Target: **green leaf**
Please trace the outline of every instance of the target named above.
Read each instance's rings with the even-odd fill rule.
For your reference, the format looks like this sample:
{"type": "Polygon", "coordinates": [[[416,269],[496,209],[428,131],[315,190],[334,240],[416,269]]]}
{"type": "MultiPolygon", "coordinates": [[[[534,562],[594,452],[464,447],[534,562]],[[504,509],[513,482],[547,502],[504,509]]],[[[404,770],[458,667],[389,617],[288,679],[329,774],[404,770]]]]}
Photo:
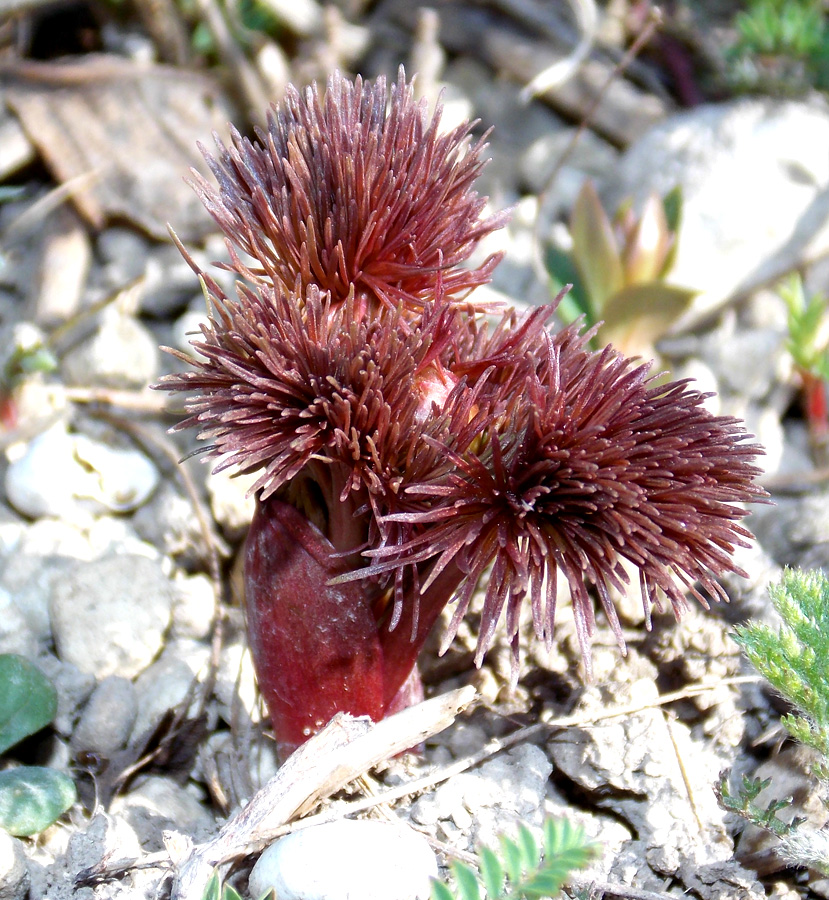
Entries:
{"type": "Polygon", "coordinates": [[[432,900],[455,900],[455,899],[448,887],[442,882],[432,878],[431,892],[430,896],[432,900]]]}
{"type": "Polygon", "coordinates": [[[539,849],[532,832],[523,824],[519,826],[519,844],[522,853],[523,869],[526,871],[537,868],[539,861],[539,849]]]}
{"type": "Polygon", "coordinates": [[[665,263],[671,247],[676,243],[667,223],[663,203],[654,192],[646,200],[640,217],[627,238],[622,253],[624,280],[627,285],[643,284],[653,281],[660,281],[665,270],[665,263]]]}
{"type": "Polygon", "coordinates": [[[76,801],[76,790],[74,782],[65,774],[52,769],[40,767],[22,767],[0,773],[0,826],[14,836],[31,836],[42,831],[57,820],[76,801]]]}
{"type": "Polygon", "coordinates": [[[522,863],[522,855],[520,849],[517,844],[506,836],[502,836],[501,840],[502,856],[508,877],[513,884],[517,884],[521,879],[523,874],[522,863]]]}
{"type": "Polygon", "coordinates": [[[487,895],[493,900],[500,897],[504,887],[505,871],[496,854],[489,847],[482,847],[479,853],[479,857],[481,877],[487,895]]]}
{"type": "Polygon", "coordinates": [[[57,710],[57,692],[49,680],[25,657],[13,654],[2,654],[0,658],[0,754],[29,736],[39,731],[51,722],[57,710]]]}
{"type": "Polygon", "coordinates": [[[557,294],[568,284],[572,286],[561,300],[557,309],[559,315],[566,325],[572,322],[584,314],[588,326],[595,323],[587,294],[571,255],[550,244],[544,251],[545,268],[550,278],[550,288],[553,295],[557,294]]]}
{"type": "Polygon", "coordinates": [[[625,356],[642,356],[647,359],[655,355],[654,346],[666,333],[671,326],[689,309],[697,291],[658,282],[627,286],[607,300],[603,313],[604,321],[599,330],[599,335],[603,343],[610,343],[625,356]]]}
{"type": "Polygon", "coordinates": [[[221,883],[218,873],[214,871],[209,880],[202,896],[202,900],[220,900],[221,888],[221,883]]]}
{"type": "Polygon", "coordinates": [[[621,289],[624,283],[622,263],[617,241],[610,220],[602,207],[594,186],[588,181],[581,190],[572,211],[570,229],[573,242],[572,256],[586,289],[594,319],[604,318],[604,306],[607,299],[621,289]]]}
{"type": "Polygon", "coordinates": [[[481,900],[480,888],[476,874],[472,868],[460,862],[454,862],[451,867],[454,876],[457,882],[462,900],[481,900]]]}
{"type": "Polygon", "coordinates": [[[682,187],[678,184],[663,197],[663,207],[668,227],[671,232],[678,232],[681,224],[683,207],[683,198],[682,187]]]}

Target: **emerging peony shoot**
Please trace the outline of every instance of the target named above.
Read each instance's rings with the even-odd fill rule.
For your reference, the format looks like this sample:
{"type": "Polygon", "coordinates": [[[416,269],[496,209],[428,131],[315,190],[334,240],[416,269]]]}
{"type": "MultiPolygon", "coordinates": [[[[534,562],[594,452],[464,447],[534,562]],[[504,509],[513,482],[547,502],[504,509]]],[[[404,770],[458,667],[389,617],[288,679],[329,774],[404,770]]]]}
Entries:
{"type": "Polygon", "coordinates": [[[219,467],[256,473],[257,508],[245,548],[246,609],[250,649],[283,757],[342,710],[379,719],[422,696],[415,662],[443,608],[454,603],[450,641],[480,582],[486,585],[476,662],[480,666],[503,612],[517,663],[520,607],[529,601],[538,638],[552,644],[559,575],[569,584],[578,633],[588,673],[596,599],[624,647],[610,592],[629,588],[624,561],[636,566],[646,615],[666,597],[678,615],[687,596],[725,598],[716,576],[737,569],[731,552],[751,536],[739,523],[746,503],[763,497],[752,461],[761,451],[735,419],[711,416],[702,405],[705,397],[685,382],[656,384],[647,369],[609,348],[593,352],[577,323],[551,333],[555,303],[520,318],[511,310],[491,329],[473,290],[490,278],[497,256],[475,269],[464,265],[482,237],[504,224],[504,216],[482,218],[484,202],[473,190],[483,144],[470,142],[470,125],[442,133],[439,108],[430,120],[402,73],[394,87],[331,76],[325,92],[290,90],[254,143],[234,132],[231,145],[209,159],[218,187],[196,177],[196,190],[226,236],[239,289],[232,299],[198,268],[212,307],[192,357],[174,351],[190,368],[161,380],[165,390],[189,392],[189,416],[178,428],[196,427],[219,467]]]}

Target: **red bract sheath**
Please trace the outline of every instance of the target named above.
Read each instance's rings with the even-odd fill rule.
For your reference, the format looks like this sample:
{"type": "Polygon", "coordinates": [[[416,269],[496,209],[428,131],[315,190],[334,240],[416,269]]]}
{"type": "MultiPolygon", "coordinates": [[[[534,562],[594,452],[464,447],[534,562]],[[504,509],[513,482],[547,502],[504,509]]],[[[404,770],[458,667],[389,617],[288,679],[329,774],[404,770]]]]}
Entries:
{"type": "Polygon", "coordinates": [[[421,695],[415,661],[446,605],[454,603],[450,641],[479,586],[484,596],[476,663],[480,665],[503,615],[518,661],[519,613],[525,600],[531,605],[536,634],[549,646],[553,640],[559,575],[568,584],[587,671],[596,609],[601,607],[623,647],[611,590],[627,591],[629,567],[635,567],[646,615],[666,597],[678,615],[688,595],[726,599],[716,577],[737,569],[731,553],[751,536],[740,524],[746,504],[763,498],[753,460],[761,451],[737,420],[708,414],[703,396],[688,383],[657,384],[643,367],[608,348],[596,353],[576,325],[553,332],[554,304],[521,317],[510,311],[491,329],[471,291],[489,278],[496,258],[473,270],[461,266],[481,238],[503,222],[500,217],[482,218],[483,202],[472,189],[482,144],[469,145],[469,125],[441,134],[438,115],[429,119],[402,75],[388,96],[382,79],[372,84],[331,76],[326,93],[290,91],[256,144],[236,135],[211,163],[219,187],[198,180],[197,191],[227,236],[239,282],[236,298],[227,297],[207,274],[199,272],[209,298],[209,316],[193,346],[199,357],[176,353],[188,370],[162,379],[159,388],[188,392],[188,416],[178,428],[196,428],[220,467],[256,474],[257,510],[245,550],[247,623],[254,664],[283,757],[340,710],[381,718],[421,695]]]}

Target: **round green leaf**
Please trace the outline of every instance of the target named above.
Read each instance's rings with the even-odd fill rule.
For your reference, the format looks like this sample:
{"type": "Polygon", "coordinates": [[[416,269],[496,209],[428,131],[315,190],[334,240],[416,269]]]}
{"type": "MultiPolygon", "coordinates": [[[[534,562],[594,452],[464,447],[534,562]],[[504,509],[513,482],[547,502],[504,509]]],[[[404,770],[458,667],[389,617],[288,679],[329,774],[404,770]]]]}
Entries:
{"type": "Polygon", "coordinates": [[[29,836],[39,833],[58,819],[76,800],[76,790],[74,782],[65,774],[52,769],[41,767],[22,767],[17,769],[0,772],[0,826],[14,836],[29,836]]]}
{"type": "Polygon", "coordinates": [[[0,659],[0,754],[29,736],[37,732],[50,723],[55,715],[57,707],[57,692],[49,680],[25,657],[13,654],[1,654],[0,659]]]}

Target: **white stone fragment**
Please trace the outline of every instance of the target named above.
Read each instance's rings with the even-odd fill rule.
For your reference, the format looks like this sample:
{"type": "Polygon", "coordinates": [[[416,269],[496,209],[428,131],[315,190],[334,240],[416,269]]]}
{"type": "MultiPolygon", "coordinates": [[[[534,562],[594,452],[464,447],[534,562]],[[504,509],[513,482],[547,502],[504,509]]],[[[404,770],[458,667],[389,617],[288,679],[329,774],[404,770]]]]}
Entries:
{"type": "Polygon", "coordinates": [[[747,293],[808,261],[824,255],[829,247],[829,155],[824,151],[829,141],[829,110],[825,104],[764,98],[703,105],[673,116],[649,130],[624,153],[607,180],[604,197],[611,211],[628,196],[640,204],[652,190],[662,195],[681,184],[684,202],[676,262],[669,281],[701,291],[684,321],[689,327],[735,294],[747,293]]]}
{"type": "Polygon", "coordinates": [[[301,830],[279,840],[263,853],[250,875],[249,888],[251,896],[259,897],[272,888],[279,900],[426,900],[430,892],[431,878],[438,876],[435,855],[424,838],[412,830],[384,822],[364,820],[342,820],[301,830]]]}
{"type": "Polygon", "coordinates": [[[64,423],[57,423],[33,439],[20,457],[13,460],[6,471],[5,485],[7,500],[22,514],[35,518],[51,516],[77,520],[85,515],[107,512],[125,512],[136,508],[146,501],[156,488],[159,478],[158,470],[147,457],[137,450],[112,447],[81,434],[70,433],[64,423]]]}
{"type": "Polygon", "coordinates": [[[23,843],[0,829],[0,900],[24,900],[28,895],[30,880],[23,843]]]}

